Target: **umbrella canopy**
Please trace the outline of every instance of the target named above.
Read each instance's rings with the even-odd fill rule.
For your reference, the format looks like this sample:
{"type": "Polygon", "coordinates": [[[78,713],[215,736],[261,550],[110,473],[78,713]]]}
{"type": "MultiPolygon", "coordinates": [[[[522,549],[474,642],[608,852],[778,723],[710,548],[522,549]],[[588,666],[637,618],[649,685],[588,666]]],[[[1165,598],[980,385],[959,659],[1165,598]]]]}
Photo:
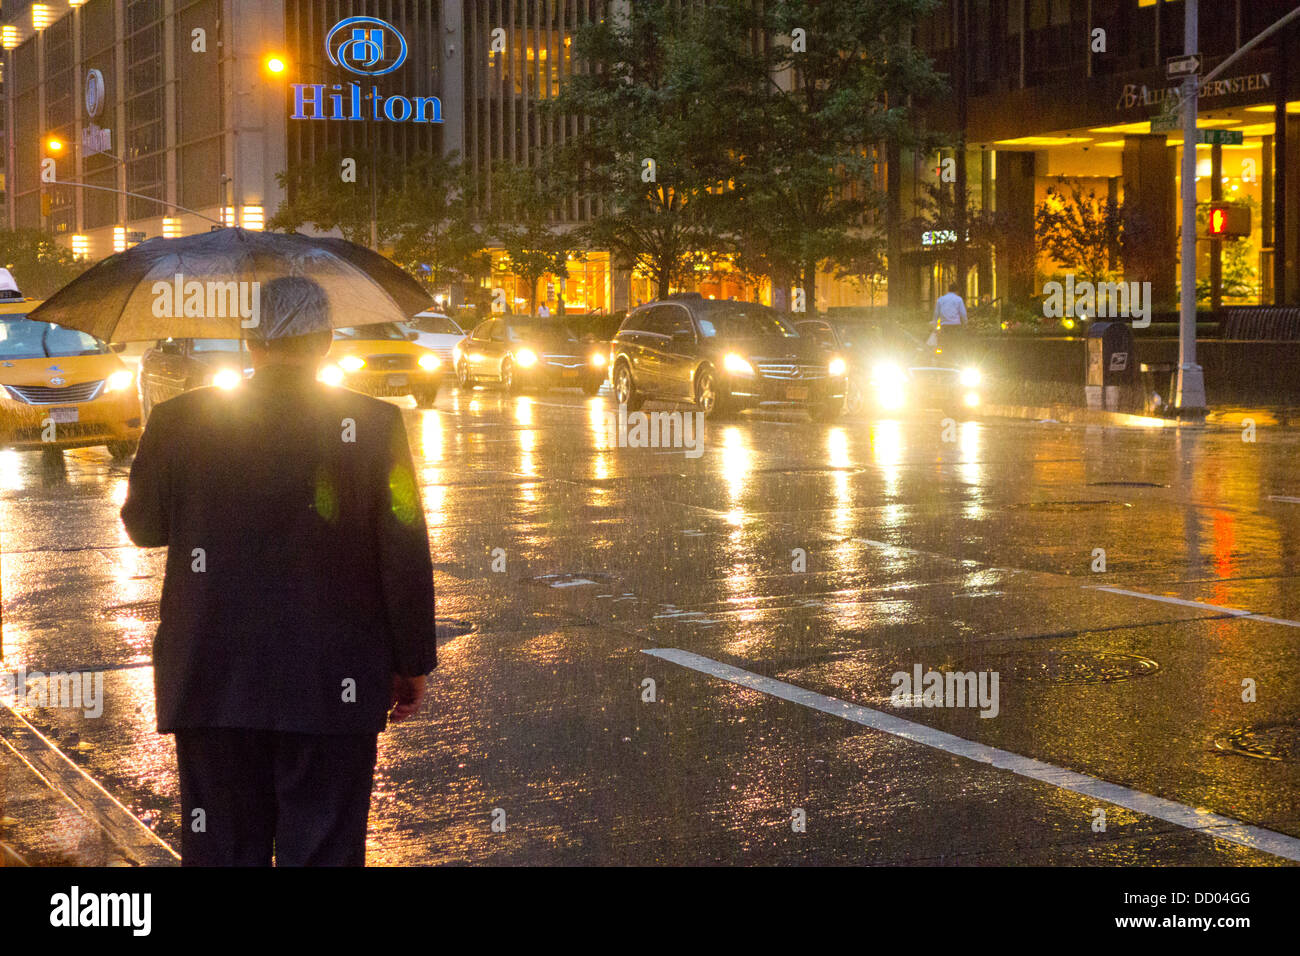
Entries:
{"type": "Polygon", "coordinates": [[[331,327],[348,327],[403,320],[431,305],[429,296],[415,279],[377,253],[341,239],[225,228],[188,237],[151,239],[99,262],[30,313],[29,318],[87,332],[109,342],[172,338],[279,338],[331,327]]]}

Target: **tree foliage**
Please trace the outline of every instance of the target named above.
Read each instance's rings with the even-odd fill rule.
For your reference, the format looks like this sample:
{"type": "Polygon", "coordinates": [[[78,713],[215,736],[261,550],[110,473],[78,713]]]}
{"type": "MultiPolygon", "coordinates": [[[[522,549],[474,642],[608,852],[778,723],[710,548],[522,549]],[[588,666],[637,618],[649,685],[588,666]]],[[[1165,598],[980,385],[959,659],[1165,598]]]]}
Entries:
{"type": "Polygon", "coordinates": [[[59,245],[51,235],[39,229],[23,228],[15,230],[0,230],[0,264],[7,268],[24,294],[34,298],[46,298],[86,270],[92,263],[74,258],[71,251],[59,245]]]}

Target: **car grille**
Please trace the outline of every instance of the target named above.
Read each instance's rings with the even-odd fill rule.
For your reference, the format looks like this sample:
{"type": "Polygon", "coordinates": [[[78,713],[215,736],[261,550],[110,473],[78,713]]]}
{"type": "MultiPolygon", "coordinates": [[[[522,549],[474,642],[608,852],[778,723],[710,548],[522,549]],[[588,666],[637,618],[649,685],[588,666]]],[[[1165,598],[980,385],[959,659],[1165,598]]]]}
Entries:
{"type": "Polygon", "coordinates": [[[440,363],[446,365],[451,365],[454,357],[452,347],[437,347],[428,349],[438,357],[440,363]]]}
{"type": "Polygon", "coordinates": [[[784,380],[794,380],[805,381],[826,378],[828,369],[813,365],[805,365],[769,363],[758,363],[757,368],[760,375],[765,378],[784,380]]]}
{"type": "Polygon", "coordinates": [[[417,365],[415,356],[408,354],[390,354],[388,355],[375,355],[366,357],[367,369],[374,371],[393,371],[414,369],[417,365]]]}
{"type": "Polygon", "coordinates": [[[75,384],[60,388],[40,386],[4,386],[12,397],[29,405],[59,405],[80,403],[92,400],[98,396],[104,384],[104,379],[92,382],[75,384]]]}
{"type": "Polygon", "coordinates": [[[544,358],[545,363],[549,366],[566,369],[579,368],[584,367],[586,363],[580,358],[576,356],[558,355],[546,355],[544,358]]]}

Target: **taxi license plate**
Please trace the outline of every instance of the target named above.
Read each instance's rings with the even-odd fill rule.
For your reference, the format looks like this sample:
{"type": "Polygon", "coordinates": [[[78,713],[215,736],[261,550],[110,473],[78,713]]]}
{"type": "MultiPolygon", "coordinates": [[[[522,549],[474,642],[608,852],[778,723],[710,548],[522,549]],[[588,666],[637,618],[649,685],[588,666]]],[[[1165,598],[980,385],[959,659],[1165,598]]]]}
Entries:
{"type": "Polygon", "coordinates": [[[561,374],[563,378],[576,378],[579,373],[577,369],[566,369],[562,370],[561,374]]]}
{"type": "Polygon", "coordinates": [[[799,387],[791,386],[786,388],[786,400],[797,401],[807,400],[810,390],[806,387],[799,387]]]}
{"type": "Polygon", "coordinates": [[[403,374],[399,375],[389,375],[387,381],[387,385],[394,387],[406,386],[408,383],[408,376],[403,374]]]}
{"type": "Polygon", "coordinates": [[[64,424],[77,423],[79,420],[79,409],[76,407],[56,407],[49,410],[49,419],[56,424],[64,424]]]}

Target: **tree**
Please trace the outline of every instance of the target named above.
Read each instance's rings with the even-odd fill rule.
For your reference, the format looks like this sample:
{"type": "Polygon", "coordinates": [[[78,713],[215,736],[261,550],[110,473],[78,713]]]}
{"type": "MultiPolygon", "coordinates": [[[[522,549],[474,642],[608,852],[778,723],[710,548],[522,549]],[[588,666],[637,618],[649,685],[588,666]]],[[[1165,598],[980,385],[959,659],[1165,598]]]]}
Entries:
{"type": "Polygon", "coordinates": [[[472,282],[489,274],[490,264],[483,237],[474,222],[470,178],[463,166],[451,158],[434,153],[406,166],[401,186],[385,194],[381,207],[381,216],[392,235],[392,258],[434,289],[442,289],[456,281],[472,282]]]}
{"type": "Polygon", "coordinates": [[[34,298],[46,298],[86,270],[92,263],[74,257],[71,251],[59,245],[51,235],[38,229],[23,228],[15,230],[0,230],[0,263],[10,272],[23,293],[34,298]]]}
{"type": "Polygon", "coordinates": [[[560,187],[594,199],[597,212],[583,235],[593,245],[610,248],[621,266],[640,268],[655,284],[660,298],[689,280],[702,251],[721,247],[724,224],[716,213],[733,164],[727,146],[738,141],[744,112],[735,108],[735,65],[717,54],[718,47],[738,44],[718,15],[720,4],[684,6],[672,0],[638,0],[624,16],[612,16],[579,29],[574,42],[574,60],[579,66],[547,108],[558,114],[584,117],[585,131],[547,158],[560,187]]]}
{"type": "Polygon", "coordinates": [[[1041,246],[1058,265],[1075,273],[1078,280],[1092,282],[1105,281],[1115,273],[1124,244],[1125,228],[1125,214],[1122,204],[1113,198],[1099,199],[1093,191],[1084,196],[1077,184],[1071,185],[1067,194],[1062,180],[1055,186],[1049,187],[1045,199],[1035,210],[1035,232],[1041,246]]]}
{"type": "Polygon", "coordinates": [[[519,165],[501,166],[494,174],[489,231],[505,251],[509,270],[527,283],[530,314],[536,314],[538,282],[548,274],[566,278],[568,253],[576,248],[576,237],[561,231],[552,224],[558,206],[560,193],[546,171],[519,165]]]}
{"type": "Polygon", "coordinates": [[[809,302],[815,302],[816,271],[825,261],[850,272],[883,256],[884,237],[871,225],[884,206],[885,191],[877,186],[877,163],[889,146],[928,148],[938,141],[922,131],[908,103],[939,93],[944,86],[928,61],[909,40],[912,26],[936,8],[935,0],[862,0],[828,3],[811,0],[775,0],[761,9],[741,0],[731,0],[734,19],[749,17],[749,34],[769,37],[758,55],[737,57],[753,95],[739,100],[746,113],[741,128],[746,134],[738,149],[729,227],[751,260],[763,261],[775,283],[789,276],[799,281],[809,302]]]}
{"type": "MultiPolygon", "coordinates": [[[[345,157],[337,150],[323,154],[314,162],[294,165],[276,175],[277,182],[285,191],[286,197],[266,225],[271,230],[295,231],[308,222],[323,232],[338,229],[347,240],[364,245],[369,245],[372,204],[370,188],[366,185],[372,172],[370,156],[345,157]]],[[[403,165],[389,157],[376,157],[373,173],[382,180],[375,183],[376,197],[396,187],[391,174],[403,165]]],[[[377,217],[379,239],[381,244],[392,238],[394,225],[383,217],[377,217]]]]}

